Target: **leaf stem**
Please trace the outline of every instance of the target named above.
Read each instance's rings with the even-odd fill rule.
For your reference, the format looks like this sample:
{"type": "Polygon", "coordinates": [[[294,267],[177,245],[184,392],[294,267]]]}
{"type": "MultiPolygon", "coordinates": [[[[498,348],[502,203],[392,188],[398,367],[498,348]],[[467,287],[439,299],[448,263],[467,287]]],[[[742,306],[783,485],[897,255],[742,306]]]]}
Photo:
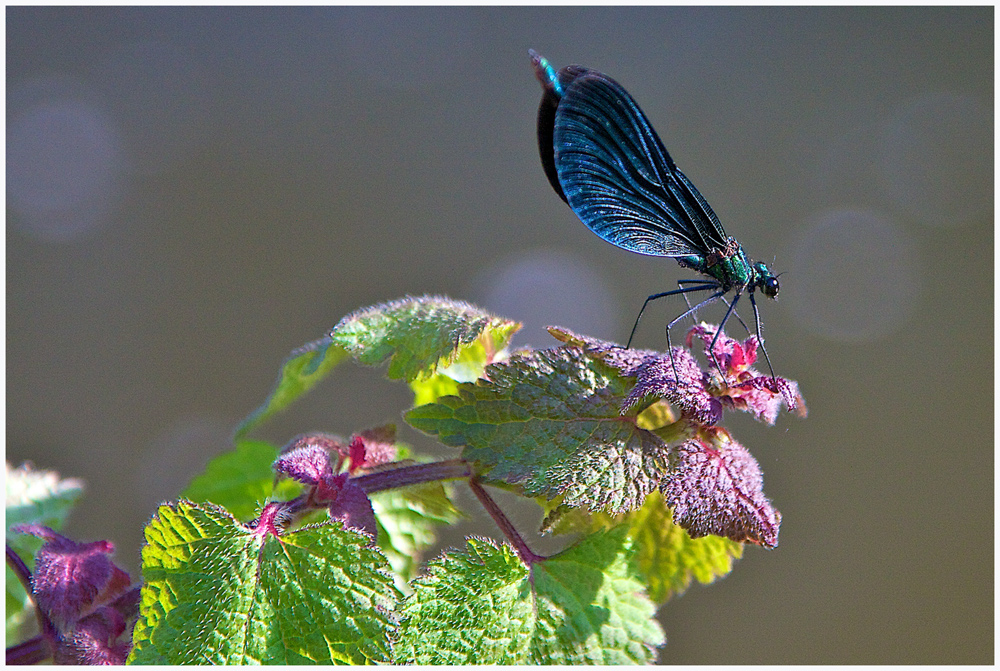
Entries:
{"type": "Polygon", "coordinates": [[[471,477],[471,470],[468,463],[461,459],[452,459],[443,461],[399,467],[370,473],[353,478],[354,482],[367,494],[428,482],[471,477]]]}
{"type": "Polygon", "coordinates": [[[469,478],[469,485],[471,489],[514,547],[524,563],[530,567],[534,563],[544,560],[546,558],[532,552],[510,521],[492,498],[480,484],[477,478],[469,478]]]}
{"type": "Polygon", "coordinates": [[[24,642],[11,646],[6,649],[6,665],[31,665],[38,664],[46,660],[50,660],[53,657],[51,647],[48,642],[43,636],[39,634],[24,642]]]}

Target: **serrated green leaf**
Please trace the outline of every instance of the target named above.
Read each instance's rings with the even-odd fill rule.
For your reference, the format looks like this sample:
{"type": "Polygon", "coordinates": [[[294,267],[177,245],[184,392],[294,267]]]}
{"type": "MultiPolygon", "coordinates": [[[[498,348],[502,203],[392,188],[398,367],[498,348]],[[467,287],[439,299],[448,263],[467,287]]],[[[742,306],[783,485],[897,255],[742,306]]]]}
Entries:
{"type": "Polygon", "coordinates": [[[724,537],[711,535],[694,539],[681,527],[673,523],[671,510],[666,506],[660,493],[655,491],[647,500],[642,508],[626,516],[624,522],[629,528],[629,536],[634,539],[637,550],[638,569],[645,578],[650,598],[660,605],[673,596],[682,594],[690,585],[693,578],[704,584],[710,584],[717,578],[727,575],[732,569],[734,559],[741,558],[744,545],[724,537]]]}
{"type": "Polygon", "coordinates": [[[394,610],[398,597],[384,555],[368,546],[368,537],[333,523],[308,527],[278,537],[243,526],[221,508],[184,502],[161,506],[145,530],[147,542],[142,551],[144,583],[141,596],[140,617],[134,631],[130,663],[165,664],[249,664],[366,663],[390,659],[390,634],[394,626],[394,610]]]}
{"type": "Polygon", "coordinates": [[[518,664],[527,661],[534,625],[533,605],[528,569],[508,545],[498,546],[490,539],[469,538],[466,553],[450,551],[427,566],[427,574],[414,581],[414,594],[404,602],[403,619],[395,651],[397,663],[436,664],[518,664]]]}
{"type": "Polygon", "coordinates": [[[443,396],[454,395],[458,393],[460,383],[440,370],[426,379],[418,379],[408,383],[414,393],[414,406],[432,403],[443,396]]]}
{"type": "Polygon", "coordinates": [[[559,500],[549,501],[537,500],[546,514],[542,527],[543,533],[592,533],[598,530],[622,526],[634,541],[636,569],[644,579],[650,598],[659,605],[687,590],[693,578],[706,585],[731,572],[734,560],[742,556],[744,544],[723,537],[711,535],[694,539],[681,527],[672,522],[672,510],[665,504],[661,492],[653,492],[640,509],[626,514],[614,516],[601,513],[592,513],[562,505],[559,500]]]}
{"type": "Polygon", "coordinates": [[[540,600],[538,608],[540,622],[546,625],[539,637],[539,650],[534,656],[533,663],[575,664],[579,663],[612,664],[650,663],[655,660],[656,648],[666,642],[663,630],[655,619],[655,607],[644,591],[644,585],[634,574],[631,544],[623,528],[590,535],[557,555],[533,567],[535,591],[548,597],[544,611],[540,600]]]}
{"type": "Polygon", "coordinates": [[[444,444],[463,448],[462,457],[474,463],[487,482],[502,482],[520,487],[526,496],[564,497],[565,504],[618,513],[638,508],[667,471],[669,448],[654,434],[637,426],[634,416],[621,416],[619,408],[631,384],[609,367],[574,348],[568,347],[515,354],[507,361],[488,366],[485,380],[460,385],[458,395],[439,398],[438,402],[413,409],[404,416],[411,425],[422,431],[437,435],[444,444]]]}
{"type": "Polygon", "coordinates": [[[418,377],[408,383],[415,394],[414,405],[421,405],[433,402],[442,396],[457,394],[459,382],[473,382],[482,376],[486,365],[505,356],[505,348],[512,334],[520,327],[516,324],[510,323],[508,328],[486,330],[481,337],[467,346],[460,348],[453,361],[437,368],[432,375],[418,377]]]}
{"type": "MultiPolygon", "coordinates": [[[[33,567],[35,554],[43,542],[34,536],[10,532],[10,527],[17,524],[39,524],[55,530],[61,529],[73,507],[83,492],[82,480],[71,478],[62,480],[55,471],[36,470],[29,464],[24,464],[15,469],[6,461],[5,502],[6,542],[25,562],[29,567],[33,567]]],[[[31,599],[16,576],[8,566],[5,573],[6,599],[5,622],[6,639],[9,644],[19,640],[22,628],[27,622],[34,620],[31,599]]]]}
{"type": "Polygon", "coordinates": [[[489,354],[503,349],[520,324],[494,316],[470,304],[438,296],[423,296],[405,298],[359,310],[343,318],[326,337],[295,350],[284,363],[274,390],[265,402],[241,423],[236,432],[238,439],[307,392],[348,355],[366,365],[380,365],[388,361],[388,377],[409,382],[432,375],[440,364],[452,364],[465,348],[477,342],[489,354]]]}
{"type": "Polygon", "coordinates": [[[180,496],[196,503],[210,502],[223,506],[236,518],[245,521],[253,518],[259,510],[262,504],[273,496],[290,499],[301,487],[290,479],[281,480],[276,493],[273,488],[275,475],[271,465],[278,455],[278,449],[268,443],[260,441],[238,441],[234,450],[222,454],[212,459],[201,474],[195,477],[180,496]]]}
{"type": "Polygon", "coordinates": [[[486,333],[492,346],[504,346],[519,324],[495,316],[467,303],[438,296],[405,297],[404,298],[357,311],[341,320],[331,332],[332,340],[354,356],[359,362],[370,365],[379,365],[389,361],[387,376],[393,379],[401,379],[408,382],[433,373],[439,364],[452,363],[462,347],[470,345],[486,333]]]}
{"type": "MultiPolygon", "coordinates": [[[[380,492],[370,497],[379,526],[378,545],[386,554],[397,578],[397,588],[404,589],[418,567],[421,553],[436,541],[435,527],[452,523],[462,516],[454,506],[442,483],[429,483],[424,485],[380,492]]],[[[223,506],[237,519],[248,521],[257,516],[265,500],[291,500],[303,487],[290,478],[281,478],[275,491],[272,465],[279,453],[278,449],[268,443],[259,441],[241,441],[234,450],[221,455],[210,461],[204,472],[195,478],[181,496],[196,503],[209,502],[223,506]]],[[[410,458],[410,447],[396,442],[399,460],[410,458]]]]}
{"type": "Polygon", "coordinates": [[[499,546],[487,539],[469,539],[467,553],[449,553],[431,564],[427,575],[414,581],[415,594],[405,601],[396,658],[397,663],[440,664],[630,664],[653,662],[656,648],[664,643],[664,635],[654,616],[654,606],[643,593],[641,584],[631,573],[629,544],[623,530],[596,533],[557,555],[536,563],[529,570],[508,545],[499,546]]]}
{"type": "Polygon", "coordinates": [[[440,483],[429,483],[420,485],[376,493],[369,496],[379,525],[378,542],[398,578],[396,587],[408,591],[407,581],[411,580],[419,567],[422,552],[436,542],[436,527],[455,523],[463,514],[454,507],[448,485],[440,483]]]}
{"type": "Polygon", "coordinates": [[[265,402],[240,423],[234,436],[238,440],[267,419],[285,408],[298,398],[306,393],[320,381],[335,367],[349,355],[343,348],[333,345],[329,336],[309,343],[293,351],[283,363],[278,379],[273,390],[265,402]]]}

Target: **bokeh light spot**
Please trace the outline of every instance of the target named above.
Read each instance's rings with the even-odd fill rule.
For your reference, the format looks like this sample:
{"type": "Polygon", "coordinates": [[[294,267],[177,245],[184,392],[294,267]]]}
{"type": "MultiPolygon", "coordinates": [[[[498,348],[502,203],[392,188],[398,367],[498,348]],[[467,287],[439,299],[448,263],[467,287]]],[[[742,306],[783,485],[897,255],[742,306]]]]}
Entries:
{"type": "Polygon", "coordinates": [[[8,204],[15,214],[14,224],[33,237],[49,241],[72,240],[99,227],[105,221],[108,211],[118,196],[122,169],[120,143],[116,130],[105,114],[94,104],[73,96],[71,91],[55,91],[46,83],[34,88],[34,93],[43,93],[21,108],[12,110],[7,139],[7,184],[8,204]]]}
{"type": "Polygon", "coordinates": [[[472,293],[477,303],[501,316],[521,321],[525,326],[513,337],[516,345],[530,344],[539,347],[554,346],[558,344],[546,330],[545,326],[560,325],[593,337],[612,338],[618,329],[619,314],[605,278],[582,258],[560,250],[536,249],[502,261],[496,266],[480,274],[475,281],[472,293]]]}

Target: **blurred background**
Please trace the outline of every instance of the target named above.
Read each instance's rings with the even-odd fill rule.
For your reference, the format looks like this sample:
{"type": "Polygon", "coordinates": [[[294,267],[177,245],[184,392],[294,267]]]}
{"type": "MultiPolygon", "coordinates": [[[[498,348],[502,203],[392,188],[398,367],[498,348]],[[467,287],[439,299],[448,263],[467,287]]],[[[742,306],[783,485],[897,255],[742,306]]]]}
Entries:
{"type": "MultiPolygon", "coordinates": [[[[444,293],[525,322],[516,344],[556,345],[541,327],[550,323],[624,343],[644,297],[691,275],[673,262],[619,251],[587,230],[548,186],[537,157],[535,114],[540,95],[526,51],[534,47],[557,67],[579,62],[621,82],[645,110],[671,154],[750,254],[781,273],[781,296],[760,306],[775,373],[798,380],[811,412],[805,421],[785,414],[773,428],[728,415],[725,426],[754,453],[765,473],[765,492],[784,515],[778,549],[749,548],[728,578],[709,587],[696,586],[659,612],[669,641],[659,657],[665,663],[992,663],[994,646],[993,226],[994,8],[151,8],[7,8],[7,458],[85,479],[88,488],[67,529],[78,540],[111,539],[124,566],[137,572],[143,526],[160,502],[176,496],[209,459],[229,448],[231,430],[268,395],[284,357],[356,308],[410,294],[444,293]]],[[[345,364],[313,393],[256,434],[280,445],[301,431],[353,432],[399,418],[412,399],[406,386],[384,380],[382,371],[345,364]]],[[[647,310],[636,343],[662,349],[664,323],[681,312],[682,300],[664,299],[647,310]]],[[[462,492],[472,518],[442,540],[447,547],[471,533],[500,534],[462,492]]],[[[454,452],[402,427],[416,449],[446,458],[454,452]]],[[[513,515],[529,533],[541,517],[523,505],[513,515]]],[[[717,323],[718,305],[700,315],[717,323]]]]}

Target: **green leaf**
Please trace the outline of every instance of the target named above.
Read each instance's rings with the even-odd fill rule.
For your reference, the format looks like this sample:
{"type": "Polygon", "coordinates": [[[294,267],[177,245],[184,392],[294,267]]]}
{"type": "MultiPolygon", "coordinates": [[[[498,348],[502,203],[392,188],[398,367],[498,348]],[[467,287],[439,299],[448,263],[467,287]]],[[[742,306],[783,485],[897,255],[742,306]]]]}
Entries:
{"type": "Polygon", "coordinates": [[[271,465],[278,456],[278,449],[268,443],[260,441],[238,441],[234,450],[222,454],[212,459],[201,474],[195,477],[180,496],[196,503],[211,502],[224,507],[236,518],[246,521],[254,518],[264,502],[275,496],[282,498],[290,498],[301,489],[300,485],[289,479],[282,480],[278,486],[278,492],[273,491],[275,475],[271,465]]]}
{"type": "Polygon", "coordinates": [[[706,585],[712,583],[716,578],[725,576],[732,570],[733,560],[742,557],[744,544],[723,537],[712,535],[692,539],[686,530],[672,522],[672,512],[665,504],[660,493],[655,491],[647,500],[642,508],[624,517],[629,536],[634,539],[637,552],[638,571],[644,576],[649,596],[658,604],[666,602],[671,596],[680,595],[689,587],[693,578],[706,585]]]}
{"type": "Polygon", "coordinates": [[[432,375],[419,377],[408,383],[415,394],[414,405],[420,405],[433,402],[442,396],[457,394],[459,382],[473,382],[482,376],[486,365],[495,361],[506,353],[505,348],[512,334],[519,328],[519,324],[509,323],[507,328],[498,328],[485,331],[480,338],[459,350],[453,361],[444,366],[439,366],[432,375]]]}
{"type": "Polygon", "coordinates": [[[348,356],[343,348],[333,345],[329,335],[320,340],[314,341],[294,350],[284,362],[274,389],[266,401],[246,418],[237,428],[234,437],[238,440],[272,416],[285,408],[298,398],[306,393],[320,381],[335,367],[348,356]]]}
{"type": "Polygon", "coordinates": [[[467,553],[450,551],[428,565],[427,574],[414,581],[414,594],[405,601],[399,639],[395,650],[397,663],[434,664],[519,664],[527,659],[535,623],[528,569],[508,545],[498,546],[490,539],[468,538],[467,553]]]}
{"type": "Polygon", "coordinates": [[[533,568],[535,591],[547,598],[538,600],[539,620],[545,627],[539,638],[540,652],[533,661],[560,664],[590,663],[607,664],[633,664],[654,662],[657,647],[665,643],[664,632],[654,617],[656,608],[644,592],[644,586],[632,570],[631,543],[621,528],[592,535],[533,568]]]}
{"type": "Polygon", "coordinates": [[[251,664],[361,663],[387,661],[391,656],[389,635],[394,626],[394,609],[398,598],[384,555],[368,546],[369,537],[333,524],[317,525],[279,536],[243,526],[221,508],[184,502],[161,506],[145,531],[147,543],[142,552],[144,583],[130,662],[153,664],[251,664]]]}
{"type": "Polygon", "coordinates": [[[404,416],[413,427],[438,436],[444,444],[463,448],[462,457],[474,463],[487,482],[504,483],[520,487],[525,495],[552,498],[562,495],[565,504],[618,513],[638,508],[668,470],[669,448],[654,433],[638,427],[634,416],[621,416],[619,408],[631,385],[607,365],[572,347],[518,353],[506,361],[488,366],[485,380],[460,384],[458,395],[439,398],[438,402],[413,409],[404,416]]]}
{"type": "Polygon", "coordinates": [[[409,590],[407,582],[414,577],[419,566],[422,552],[436,542],[435,527],[452,524],[464,515],[453,506],[449,487],[441,482],[420,485],[371,494],[370,499],[379,526],[378,543],[399,579],[396,586],[403,590],[409,590]]]}
{"type": "Polygon", "coordinates": [[[396,658],[397,663],[440,664],[632,664],[653,662],[657,647],[665,642],[662,630],[654,617],[655,608],[643,592],[642,585],[631,572],[629,543],[623,529],[591,535],[572,547],[527,568],[508,545],[499,546],[487,539],[468,539],[468,553],[450,553],[431,563],[427,575],[414,581],[415,594],[405,601],[396,658]]]}
{"type": "MultiPolygon", "coordinates": [[[[42,540],[30,535],[10,532],[10,527],[17,524],[39,524],[55,530],[61,529],[73,507],[83,492],[83,482],[77,479],[61,479],[55,471],[36,470],[27,462],[16,469],[6,462],[6,498],[5,502],[6,542],[25,562],[29,567],[33,567],[35,554],[41,546],[42,540]]],[[[21,639],[21,630],[27,621],[35,621],[30,598],[9,565],[6,569],[6,600],[5,621],[6,639],[10,644],[21,639]]]]}
{"type": "Polygon", "coordinates": [[[414,406],[422,405],[434,402],[443,396],[454,395],[458,393],[460,382],[449,375],[443,369],[425,379],[418,379],[408,383],[415,395],[414,406]]]}
{"type": "Polygon", "coordinates": [[[501,349],[521,324],[495,316],[467,303],[438,296],[406,297],[406,298],[360,310],[342,319],[331,332],[333,342],[342,347],[363,364],[378,365],[389,362],[387,376],[393,379],[402,379],[408,382],[433,373],[439,364],[453,363],[461,349],[475,342],[485,334],[488,348],[501,349]]]}
{"type": "Polygon", "coordinates": [[[491,355],[503,349],[520,324],[494,316],[469,304],[437,296],[409,297],[359,310],[343,318],[326,337],[295,350],[285,362],[274,390],[264,404],[242,422],[235,433],[238,439],[307,392],[348,355],[366,365],[380,365],[388,361],[388,377],[409,382],[433,375],[439,364],[448,365],[461,358],[462,350],[476,343],[484,350],[483,356],[491,355]]]}
{"type": "MultiPolygon", "coordinates": [[[[435,527],[454,523],[461,516],[441,482],[428,484],[382,492],[371,495],[372,505],[379,525],[378,544],[386,555],[397,577],[397,588],[408,589],[407,584],[419,566],[420,553],[436,541],[435,527]]],[[[265,501],[273,500],[289,500],[301,491],[302,486],[289,477],[279,480],[277,490],[273,489],[275,476],[272,466],[280,451],[268,443],[259,441],[241,441],[234,450],[213,458],[201,475],[197,476],[181,496],[196,503],[209,502],[223,506],[237,519],[248,521],[256,517],[265,501]]],[[[409,447],[397,442],[398,459],[407,459],[410,455],[409,447]]]]}
{"type": "Polygon", "coordinates": [[[625,528],[635,547],[636,570],[643,577],[649,597],[658,604],[663,604],[673,596],[678,596],[687,590],[693,578],[706,585],[731,572],[734,560],[742,557],[744,544],[723,537],[712,535],[692,539],[686,530],[672,522],[672,510],[666,505],[660,492],[653,492],[640,509],[626,514],[613,516],[602,513],[588,513],[578,508],[570,508],[557,501],[549,502],[537,500],[546,513],[542,528],[543,533],[592,533],[598,530],[619,527],[625,528]]]}

